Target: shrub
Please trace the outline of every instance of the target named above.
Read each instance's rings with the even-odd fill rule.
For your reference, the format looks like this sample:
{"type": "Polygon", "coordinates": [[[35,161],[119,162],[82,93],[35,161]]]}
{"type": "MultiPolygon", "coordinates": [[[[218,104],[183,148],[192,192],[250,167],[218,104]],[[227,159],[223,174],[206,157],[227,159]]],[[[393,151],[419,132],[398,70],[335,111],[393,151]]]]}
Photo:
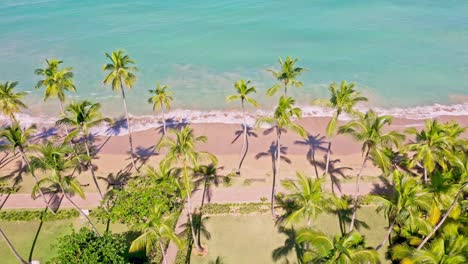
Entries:
{"type": "Polygon", "coordinates": [[[68,219],[75,218],[79,216],[79,212],[73,209],[66,209],[57,211],[55,215],[47,210],[12,210],[0,211],[0,220],[7,221],[51,221],[68,219]]]}

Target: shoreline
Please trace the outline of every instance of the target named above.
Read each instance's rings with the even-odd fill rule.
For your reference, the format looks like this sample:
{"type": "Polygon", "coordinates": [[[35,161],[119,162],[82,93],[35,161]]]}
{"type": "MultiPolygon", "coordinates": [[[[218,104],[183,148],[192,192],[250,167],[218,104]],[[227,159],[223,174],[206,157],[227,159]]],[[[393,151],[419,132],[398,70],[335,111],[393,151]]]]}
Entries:
{"type": "MultiPolygon", "coordinates": [[[[396,107],[390,108],[359,106],[356,109],[361,112],[365,112],[370,109],[374,110],[380,115],[390,115],[397,119],[404,119],[418,121],[426,119],[438,118],[442,118],[450,116],[459,119],[464,117],[468,117],[468,102],[449,105],[439,104],[402,108],[396,107]]],[[[174,109],[166,114],[166,121],[168,125],[179,126],[189,124],[243,124],[242,111],[234,109],[208,110],[182,109],[174,109]]],[[[115,124],[107,125],[91,129],[92,133],[99,136],[117,136],[127,134],[125,123],[125,119],[123,113],[111,117],[115,124]]],[[[162,124],[158,113],[143,115],[133,115],[130,113],[132,128],[132,132],[137,132],[159,127],[162,124]]],[[[44,115],[35,116],[28,114],[18,114],[17,119],[25,126],[36,125],[42,130],[53,127],[58,117],[52,117],[44,115]]],[[[313,118],[332,117],[333,110],[318,106],[303,106],[299,105],[303,112],[303,119],[313,118]]],[[[246,114],[246,118],[248,126],[253,126],[257,117],[271,115],[272,110],[256,109],[247,109],[246,114]]],[[[9,119],[5,117],[0,117],[0,126],[8,123],[9,119]]],[[[340,118],[341,121],[349,120],[350,118],[343,114],[340,118]]]]}

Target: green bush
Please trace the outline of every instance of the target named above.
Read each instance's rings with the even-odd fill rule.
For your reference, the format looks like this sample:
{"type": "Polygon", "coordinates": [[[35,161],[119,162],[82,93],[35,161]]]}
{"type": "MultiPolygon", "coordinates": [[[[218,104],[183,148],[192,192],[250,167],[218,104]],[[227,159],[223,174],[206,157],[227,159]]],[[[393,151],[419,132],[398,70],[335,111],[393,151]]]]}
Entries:
{"type": "Polygon", "coordinates": [[[269,211],[269,203],[258,202],[260,203],[238,203],[216,204],[208,204],[203,206],[202,211],[203,214],[213,215],[224,214],[237,214],[235,213],[241,214],[264,213],[269,211]]]}
{"type": "Polygon", "coordinates": [[[66,209],[57,211],[55,215],[48,211],[44,210],[10,210],[0,211],[0,220],[7,221],[51,221],[68,219],[75,218],[79,216],[79,212],[73,209],[66,209]]]}

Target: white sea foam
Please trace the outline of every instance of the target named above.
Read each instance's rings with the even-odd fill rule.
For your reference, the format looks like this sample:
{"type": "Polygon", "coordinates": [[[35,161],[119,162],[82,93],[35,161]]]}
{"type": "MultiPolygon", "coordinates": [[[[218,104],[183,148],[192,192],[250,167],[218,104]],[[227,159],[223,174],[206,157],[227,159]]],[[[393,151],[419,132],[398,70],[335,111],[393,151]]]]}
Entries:
{"type": "MultiPolygon", "coordinates": [[[[237,124],[243,123],[242,111],[204,110],[175,109],[166,115],[168,126],[174,126],[178,124],[197,123],[214,123],[237,124]]],[[[379,114],[391,115],[398,118],[402,118],[418,120],[438,117],[439,116],[468,116],[468,103],[463,104],[445,105],[440,104],[403,108],[391,108],[371,107],[379,114]]],[[[158,115],[141,115],[137,116],[131,115],[132,131],[141,131],[153,128],[157,128],[161,126],[158,115]]],[[[105,126],[94,128],[92,132],[98,135],[122,135],[127,134],[127,130],[124,117],[116,118],[114,126],[105,126]]],[[[20,114],[16,117],[25,126],[35,124],[42,128],[54,126],[56,118],[44,116],[33,116],[24,114],[20,114]]],[[[333,110],[315,106],[306,106],[302,108],[304,117],[327,117],[333,114],[333,110]]],[[[247,112],[246,121],[248,125],[253,125],[258,117],[271,115],[273,111],[261,110],[247,112]]],[[[358,107],[359,111],[363,112],[367,111],[370,107],[358,107]]],[[[0,123],[7,123],[8,119],[4,117],[0,117],[0,123]]],[[[341,119],[344,120],[350,120],[345,114],[341,119]]]]}

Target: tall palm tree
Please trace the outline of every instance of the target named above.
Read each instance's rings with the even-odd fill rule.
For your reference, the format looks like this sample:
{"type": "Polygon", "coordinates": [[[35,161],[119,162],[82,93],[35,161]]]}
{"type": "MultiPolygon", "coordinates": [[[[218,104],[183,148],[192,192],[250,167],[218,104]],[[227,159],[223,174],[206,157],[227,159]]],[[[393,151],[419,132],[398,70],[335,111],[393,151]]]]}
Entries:
{"type": "Polygon", "coordinates": [[[135,61],[131,59],[129,55],[125,54],[124,50],[118,50],[111,53],[105,53],[106,58],[110,59],[110,63],[104,65],[102,70],[109,72],[103,81],[104,84],[110,84],[113,91],[120,91],[122,96],[124,109],[126,117],[127,124],[129,136],[129,140],[130,150],[132,165],[137,171],[138,169],[135,164],[135,157],[133,147],[132,135],[132,131],[128,113],[124,87],[131,89],[136,81],[136,75],[133,73],[139,70],[134,66],[135,61]]]}
{"type": "Polygon", "coordinates": [[[17,113],[21,112],[21,108],[27,108],[26,104],[22,101],[23,97],[28,93],[24,92],[15,92],[14,89],[17,86],[18,82],[10,82],[8,81],[4,83],[0,83],[0,108],[4,115],[9,117],[13,123],[17,121],[15,115],[17,113]]]}
{"type": "Polygon", "coordinates": [[[414,167],[417,163],[421,164],[424,170],[424,182],[427,183],[429,173],[433,172],[438,162],[440,166],[444,166],[443,159],[445,149],[450,147],[450,139],[445,132],[443,126],[436,120],[426,120],[425,125],[425,129],[419,131],[415,128],[409,128],[404,131],[407,133],[415,136],[415,141],[405,146],[408,151],[415,152],[410,163],[410,167],[414,167]]]}
{"type": "MultiPolygon", "coordinates": [[[[168,137],[164,137],[157,146],[157,149],[167,149],[167,154],[162,163],[173,164],[177,163],[183,166],[181,167],[183,189],[185,190],[187,198],[187,207],[189,219],[191,226],[192,237],[197,241],[195,231],[193,224],[193,210],[191,196],[193,189],[193,170],[188,166],[197,167],[202,160],[207,159],[214,163],[218,163],[216,157],[210,153],[207,152],[197,151],[196,146],[199,143],[208,141],[206,136],[195,136],[192,128],[188,126],[179,131],[175,130],[169,130],[175,137],[175,139],[168,137]]],[[[196,243],[197,250],[201,252],[203,251],[202,246],[196,243]]]]}
{"type": "MultiPolygon", "coordinates": [[[[29,171],[37,184],[39,180],[37,177],[25,152],[30,146],[28,141],[35,132],[35,127],[33,126],[26,128],[23,131],[20,126],[16,121],[13,124],[0,131],[0,136],[4,141],[5,145],[4,146],[11,149],[14,154],[18,150],[23,161],[27,166],[29,171]]],[[[44,194],[39,190],[40,195],[50,212],[55,213],[50,206],[44,194]]]]}
{"type": "Polygon", "coordinates": [[[273,77],[279,82],[267,90],[267,95],[272,96],[277,93],[281,86],[284,86],[284,96],[287,96],[287,91],[289,86],[294,87],[302,87],[304,84],[296,79],[307,69],[301,67],[297,67],[294,65],[298,62],[297,58],[293,59],[288,56],[283,62],[283,58],[279,58],[280,68],[282,68],[278,71],[271,69],[266,70],[272,72],[273,77]]]}
{"type": "Polygon", "coordinates": [[[28,264],[28,262],[24,259],[21,256],[15,248],[11,242],[1,228],[0,229],[0,235],[3,239],[14,255],[20,263],[24,264],[28,264]]]}
{"type": "Polygon", "coordinates": [[[57,98],[59,99],[61,114],[65,110],[63,105],[66,99],[65,91],[75,92],[76,90],[73,79],[74,75],[71,67],[67,67],[62,69],[58,69],[61,63],[62,65],[63,61],[55,59],[50,60],[46,59],[47,67],[43,69],[37,69],[33,72],[37,75],[42,77],[43,79],[39,80],[34,88],[38,89],[43,86],[45,88],[44,97],[44,102],[50,98],[57,98]]]}
{"type": "Polygon", "coordinates": [[[344,79],[338,88],[338,84],[332,83],[329,87],[329,89],[331,96],[329,100],[319,99],[313,101],[313,104],[317,104],[325,106],[331,108],[335,110],[333,115],[328,124],[326,130],[326,134],[329,139],[325,166],[325,170],[324,175],[328,174],[330,160],[332,141],[337,132],[337,125],[339,117],[342,113],[353,114],[356,112],[354,108],[356,104],[360,102],[367,101],[366,97],[361,96],[360,92],[356,91],[354,88],[354,83],[348,84],[344,79]]]}
{"type": "Polygon", "coordinates": [[[380,263],[378,253],[371,248],[365,246],[365,240],[359,233],[353,232],[340,236],[336,236],[332,239],[325,234],[307,228],[298,231],[297,240],[300,243],[308,243],[309,248],[305,250],[303,258],[304,263],[344,264],[367,264],[380,263]]]}
{"type": "Polygon", "coordinates": [[[291,97],[281,96],[279,100],[278,105],[275,109],[273,117],[262,117],[257,120],[256,125],[259,126],[263,124],[268,124],[274,127],[276,134],[276,142],[275,144],[276,148],[275,159],[276,159],[274,168],[273,173],[273,180],[271,200],[271,210],[272,216],[276,217],[274,209],[275,207],[276,183],[276,179],[279,178],[280,165],[281,155],[281,146],[280,142],[282,133],[290,129],[298,133],[301,137],[305,138],[307,134],[302,126],[294,122],[294,118],[300,119],[302,116],[302,112],[300,108],[294,106],[295,100],[291,97]]]}
{"type": "Polygon", "coordinates": [[[160,205],[155,205],[154,209],[148,217],[147,222],[139,225],[135,226],[135,230],[141,230],[143,233],[132,242],[130,247],[129,252],[137,252],[145,248],[147,255],[148,255],[159,245],[163,258],[164,264],[167,264],[164,243],[168,240],[172,241],[179,247],[183,246],[182,240],[178,237],[173,229],[173,226],[177,220],[177,214],[173,213],[165,214],[160,205]]]}
{"type": "Polygon", "coordinates": [[[108,123],[112,121],[108,118],[104,118],[100,112],[101,105],[98,103],[92,103],[86,100],[75,103],[72,103],[66,107],[65,111],[61,119],[56,122],[57,125],[63,125],[70,126],[75,128],[75,132],[70,135],[74,136],[78,133],[82,133],[84,138],[84,144],[89,161],[87,165],[91,172],[93,180],[95,184],[99,194],[102,200],[104,198],[101,190],[97,181],[97,180],[92,162],[93,156],[90,151],[89,142],[89,129],[100,125],[104,123],[108,123]]]}
{"type": "Polygon", "coordinates": [[[356,217],[356,213],[358,204],[358,199],[360,183],[360,178],[363,170],[370,156],[375,160],[377,160],[381,157],[385,156],[383,152],[387,147],[391,147],[392,145],[399,146],[400,142],[404,139],[404,136],[395,131],[385,132],[383,131],[384,127],[390,125],[393,119],[391,116],[378,116],[373,110],[369,110],[366,114],[359,114],[359,119],[350,121],[350,122],[339,128],[338,133],[343,134],[349,134],[358,141],[362,142],[362,153],[364,158],[360,169],[356,177],[356,189],[354,197],[353,217],[350,226],[350,232],[353,230],[356,217]]]}
{"type": "Polygon", "coordinates": [[[235,82],[234,87],[236,88],[237,94],[232,95],[228,96],[226,100],[229,102],[236,100],[240,100],[242,109],[243,127],[243,143],[241,151],[241,158],[236,174],[240,174],[241,167],[244,160],[247,154],[248,146],[248,139],[247,126],[245,108],[245,102],[255,107],[258,107],[258,102],[249,96],[249,94],[256,93],[256,89],[254,86],[250,86],[250,81],[245,82],[244,80],[240,80],[235,82]]]}
{"type": "Polygon", "coordinates": [[[311,221],[319,215],[327,210],[331,201],[329,195],[322,190],[323,179],[315,179],[315,180],[300,173],[296,173],[297,181],[293,180],[283,180],[282,185],[288,193],[285,198],[288,199],[294,203],[296,207],[294,211],[286,217],[285,225],[288,226],[293,222],[297,222],[303,219],[307,219],[307,226],[311,227],[311,221]]]}
{"type": "Polygon", "coordinates": [[[153,111],[161,111],[163,126],[163,134],[165,135],[167,131],[166,128],[165,110],[169,111],[171,107],[171,103],[173,100],[173,92],[168,90],[167,91],[168,87],[167,85],[160,85],[158,82],[156,89],[154,90],[149,90],[151,94],[153,94],[147,101],[153,105],[153,111]]]}
{"type": "Polygon", "coordinates": [[[74,155],[73,147],[65,145],[56,145],[50,142],[48,142],[35,148],[38,150],[38,156],[31,157],[31,166],[35,169],[41,170],[49,174],[49,176],[38,181],[33,188],[33,194],[34,194],[40,191],[46,191],[63,195],[79,212],[86,219],[98,236],[99,233],[94,225],[89,218],[83,211],[71,198],[72,195],[78,194],[83,199],[85,199],[85,193],[79,181],[71,175],[63,175],[68,171],[79,166],[81,160],[87,159],[84,157],[79,157],[74,155]]]}
{"type": "Polygon", "coordinates": [[[377,212],[384,211],[389,224],[388,230],[383,240],[376,248],[378,250],[390,240],[391,242],[391,235],[396,227],[400,228],[414,223],[416,219],[420,217],[420,213],[425,211],[427,212],[431,209],[432,203],[432,199],[431,194],[424,190],[418,183],[416,179],[408,175],[395,171],[393,175],[394,191],[391,195],[370,195],[369,198],[371,202],[377,205],[377,212]]]}

